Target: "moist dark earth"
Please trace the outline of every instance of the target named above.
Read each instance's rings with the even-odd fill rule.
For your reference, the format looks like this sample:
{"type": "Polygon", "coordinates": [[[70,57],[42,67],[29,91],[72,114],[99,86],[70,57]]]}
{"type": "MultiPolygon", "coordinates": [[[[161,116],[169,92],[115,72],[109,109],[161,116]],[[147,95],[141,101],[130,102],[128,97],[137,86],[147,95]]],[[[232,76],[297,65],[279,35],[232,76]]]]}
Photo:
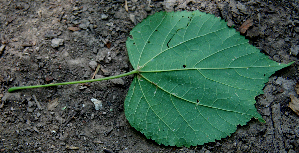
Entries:
{"type": "Polygon", "coordinates": [[[298,71],[299,35],[299,6],[298,1],[284,0],[250,0],[218,0],[214,1],[198,0],[127,0],[66,0],[18,1],[0,0],[0,59],[0,100],[0,152],[7,152],[206,152],[285,152],[292,153],[299,152],[299,117],[289,106],[291,94],[298,98],[297,92],[299,75],[298,71]],[[181,11],[183,10],[191,11],[196,10],[216,15],[227,21],[228,26],[233,27],[248,39],[250,43],[258,48],[272,60],[282,63],[296,62],[292,65],[277,72],[270,77],[264,88],[264,94],[256,97],[256,108],[267,123],[261,123],[253,118],[246,126],[237,126],[237,131],[230,136],[214,142],[188,148],[184,147],[174,147],[159,145],[131,127],[124,114],[124,102],[127,91],[134,76],[128,76],[117,80],[25,90],[12,93],[8,93],[8,87],[41,84],[88,79],[92,78],[99,64],[100,66],[95,78],[104,77],[125,73],[132,70],[126,48],[125,43],[131,29],[148,16],[160,11],[181,11]],[[96,111],[92,98],[102,101],[102,107],[96,111]]]}

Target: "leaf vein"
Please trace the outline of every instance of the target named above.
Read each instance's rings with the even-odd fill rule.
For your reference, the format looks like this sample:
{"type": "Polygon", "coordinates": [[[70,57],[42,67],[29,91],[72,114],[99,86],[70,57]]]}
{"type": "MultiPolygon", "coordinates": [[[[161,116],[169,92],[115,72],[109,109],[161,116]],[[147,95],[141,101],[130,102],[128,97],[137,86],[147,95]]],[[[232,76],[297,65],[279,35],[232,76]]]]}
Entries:
{"type": "Polygon", "coordinates": [[[147,99],[142,88],[140,81],[138,79],[138,83],[140,87],[142,93],[145,99],[145,100],[149,107],[160,120],[172,131],[173,135],[175,135],[175,137],[177,137],[178,139],[178,137],[171,127],[161,118],[160,117],[155,111],[152,107],[150,103],[147,99]]]}
{"type": "MultiPolygon", "coordinates": [[[[206,35],[217,32],[218,31],[223,30],[226,28],[222,28],[205,34],[203,35],[197,36],[193,38],[191,38],[185,41],[183,41],[179,43],[178,44],[168,48],[163,51],[159,52],[157,55],[153,56],[154,57],[149,60],[142,66],[140,67],[144,67],[151,61],[155,58],[162,54],[163,53],[172,49],[178,46],[194,39],[206,36],[206,35]]],[[[141,59],[141,54],[140,57],[141,59]]]]}
{"type": "Polygon", "coordinates": [[[138,64],[137,68],[139,66],[140,60],[143,53],[144,49],[147,44],[148,40],[150,39],[152,35],[155,31],[161,24],[164,20],[166,16],[167,15],[164,15],[160,22],[156,27],[156,28],[153,29],[151,33],[148,37],[146,41],[143,42],[145,42],[140,54],[140,55],[138,62],[137,66],[138,64]]]}

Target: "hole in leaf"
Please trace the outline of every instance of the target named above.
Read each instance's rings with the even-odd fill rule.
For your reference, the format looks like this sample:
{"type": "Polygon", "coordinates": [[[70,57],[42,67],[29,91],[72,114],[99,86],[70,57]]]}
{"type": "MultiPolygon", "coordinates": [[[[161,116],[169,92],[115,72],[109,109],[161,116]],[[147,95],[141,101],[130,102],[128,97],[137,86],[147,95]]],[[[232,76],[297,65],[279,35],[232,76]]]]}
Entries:
{"type": "Polygon", "coordinates": [[[186,68],[186,65],[183,65],[183,68],[186,68]]]}

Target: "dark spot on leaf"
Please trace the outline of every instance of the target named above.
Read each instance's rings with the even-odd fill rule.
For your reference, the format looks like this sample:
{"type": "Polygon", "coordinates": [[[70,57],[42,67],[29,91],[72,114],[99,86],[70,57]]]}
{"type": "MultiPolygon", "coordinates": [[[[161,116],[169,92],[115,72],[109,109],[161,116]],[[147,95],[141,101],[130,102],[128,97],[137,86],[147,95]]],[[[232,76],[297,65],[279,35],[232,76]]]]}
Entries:
{"type": "Polygon", "coordinates": [[[132,44],[135,45],[135,42],[132,44]]]}
{"type": "Polygon", "coordinates": [[[150,41],[147,42],[150,43],[150,41]]]}
{"type": "Polygon", "coordinates": [[[184,17],[183,15],[182,17],[184,17]]]}
{"type": "Polygon", "coordinates": [[[264,75],[265,77],[265,74],[264,75]]]}
{"type": "Polygon", "coordinates": [[[159,31],[157,29],[154,31],[159,31]]]}
{"type": "Polygon", "coordinates": [[[172,39],[179,29],[177,31],[176,29],[176,33],[173,34],[167,43],[167,47],[170,48],[169,45],[169,44],[172,39]]]}
{"type": "Polygon", "coordinates": [[[199,102],[198,98],[197,100],[197,104],[199,102]]]}
{"type": "Polygon", "coordinates": [[[186,65],[183,65],[183,68],[186,68],[186,65]]]}

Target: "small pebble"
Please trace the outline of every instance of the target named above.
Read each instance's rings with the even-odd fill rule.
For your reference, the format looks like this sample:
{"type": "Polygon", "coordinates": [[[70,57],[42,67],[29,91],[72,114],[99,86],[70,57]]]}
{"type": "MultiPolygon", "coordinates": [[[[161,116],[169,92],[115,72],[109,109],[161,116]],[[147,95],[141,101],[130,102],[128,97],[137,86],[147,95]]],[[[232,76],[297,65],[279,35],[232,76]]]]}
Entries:
{"type": "Polygon", "coordinates": [[[136,25],[136,21],[135,16],[134,14],[130,14],[129,17],[132,22],[136,25]]]}
{"type": "Polygon", "coordinates": [[[81,29],[77,27],[68,27],[68,30],[73,31],[79,31],[81,29]]]}
{"type": "Polygon", "coordinates": [[[117,85],[124,85],[124,81],[120,78],[115,78],[117,79],[112,79],[111,82],[117,85]]]}
{"type": "Polygon", "coordinates": [[[6,46],[4,45],[3,44],[0,48],[0,56],[2,54],[6,46]]]}
{"type": "Polygon", "coordinates": [[[95,61],[90,61],[89,63],[89,67],[93,70],[95,70],[97,67],[97,62],[95,61]]]}
{"type": "Polygon", "coordinates": [[[16,92],[18,93],[5,93],[2,98],[1,100],[4,101],[21,101],[21,96],[20,92],[16,92]]]}
{"type": "Polygon", "coordinates": [[[147,6],[146,8],[145,6],[145,11],[149,12],[153,9],[151,7],[147,6]]]}
{"type": "Polygon", "coordinates": [[[35,105],[36,104],[31,101],[28,101],[28,107],[34,107],[35,105]]]}
{"type": "Polygon", "coordinates": [[[73,11],[75,11],[79,10],[79,7],[75,7],[74,6],[73,11]]]}
{"type": "Polygon", "coordinates": [[[42,114],[38,112],[36,115],[37,118],[38,116],[38,119],[41,115],[42,114]]]}
{"type": "Polygon", "coordinates": [[[53,41],[52,42],[51,46],[54,48],[56,48],[62,45],[63,45],[64,41],[63,39],[55,38],[51,40],[53,41]]]}
{"type": "Polygon", "coordinates": [[[89,21],[83,21],[83,23],[79,24],[79,28],[83,29],[87,29],[89,27],[90,23],[89,21]]]}
{"type": "Polygon", "coordinates": [[[292,54],[296,56],[298,55],[299,49],[299,45],[295,46],[294,46],[290,48],[291,55],[292,54]]]}
{"type": "Polygon", "coordinates": [[[46,31],[44,35],[45,38],[50,38],[48,39],[54,38],[58,36],[58,34],[57,34],[53,31],[46,31]]]}
{"type": "Polygon", "coordinates": [[[109,17],[105,14],[101,14],[101,19],[105,20],[106,19],[109,17]]]}
{"type": "Polygon", "coordinates": [[[93,53],[96,54],[98,53],[98,50],[95,46],[93,49],[93,53]]]}
{"type": "Polygon", "coordinates": [[[54,78],[50,76],[46,76],[45,81],[48,82],[55,80],[54,79],[54,78]]]}
{"type": "Polygon", "coordinates": [[[102,107],[102,101],[100,100],[98,100],[94,98],[93,98],[90,100],[94,103],[95,109],[96,110],[100,110],[102,107]]]}

